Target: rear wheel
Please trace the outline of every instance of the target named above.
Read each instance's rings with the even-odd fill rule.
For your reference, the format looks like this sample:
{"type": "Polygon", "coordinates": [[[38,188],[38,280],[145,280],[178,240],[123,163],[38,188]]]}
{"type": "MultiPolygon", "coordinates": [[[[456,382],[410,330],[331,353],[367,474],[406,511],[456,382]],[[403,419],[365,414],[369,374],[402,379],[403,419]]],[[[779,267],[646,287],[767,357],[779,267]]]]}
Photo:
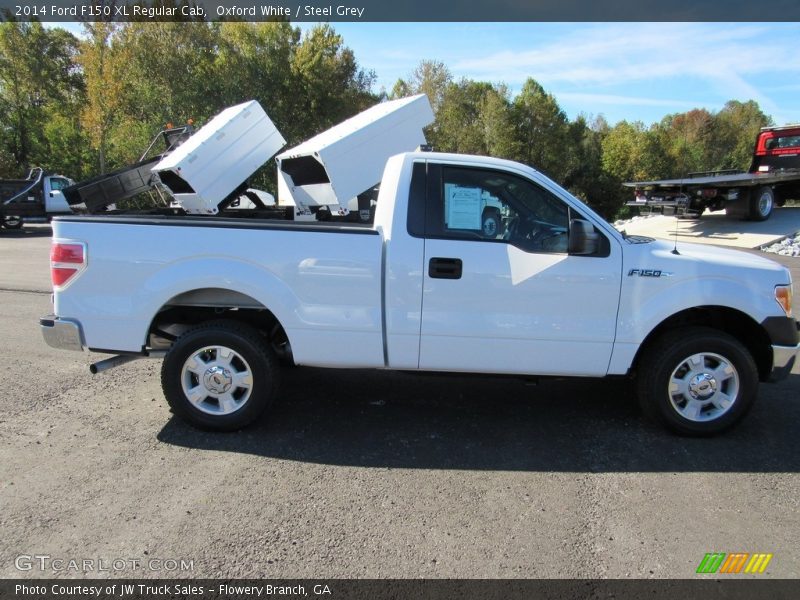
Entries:
{"type": "Polygon", "coordinates": [[[643,412],[651,419],[678,433],[686,435],[712,435],[723,431],[739,422],[750,409],[756,397],[758,386],[758,371],[752,356],[740,342],[728,334],[710,328],[692,327],[668,333],[646,349],[638,369],[637,391],[643,412]]]}
{"type": "Polygon", "coordinates": [[[484,236],[490,238],[495,238],[502,234],[502,220],[500,212],[497,210],[488,210],[484,212],[482,220],[482,231],[484,236]]]}
{"type": "Polygon", "coordinates": [[[2,222],[2,227],[6,229],[13,230],[17,230],[23,227],[23,219],[18,216],[5,216],[2,222]]]}
{"type": "Polygon", "coordinates": [[[764,221],[769,218],[775,205],[775,197],[773,189],[768,186],[762,186],[754,191],[750,198],[750,219],[754,221],[764,221]]]}
{"type": "Polygon", "coordinates": [[[239,429],[255,421],[272,402],[277,391],[279,376],[277,361],[273,351],[259,333],[251,327],[234,321],[219,320],[206,323],[186,332],[175,341],[163,362],[161,377],[164,394],[173,411],[193,425],[206,430],[230,431],[239,429]]]}

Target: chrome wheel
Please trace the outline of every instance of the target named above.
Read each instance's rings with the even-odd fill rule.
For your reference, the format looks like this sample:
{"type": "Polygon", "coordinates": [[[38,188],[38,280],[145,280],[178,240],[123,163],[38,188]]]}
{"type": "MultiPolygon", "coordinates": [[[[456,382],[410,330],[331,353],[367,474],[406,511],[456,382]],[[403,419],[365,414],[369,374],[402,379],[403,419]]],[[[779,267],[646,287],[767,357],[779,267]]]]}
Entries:
{"type": "Polygon", "coordinates": [[[672,407],[683,417],[694,422],[707,422],[717,419],[729,411],[738,398],[740,383],[739,375],[731,361],[718,354],[705,352],[694,354],[681,361],[670,376],[668,394],[672,407]]]}
{"type": "Polygon", "coordinates": [[[216,345],[204,347],[191,354],[184,364],[181,373],[181,384],[186,398],[199,410],[205,413],[215,415],[226,415],[236,412],[244,406],[250,397],[253,386],[253,375],[250,365],[239,353],[225,346],[216,345]]]}
{"type": "Polygon", "coordinates": [[[761,192],[758,200],[757,209],[760,216],[765,218],[770,215],[773,208],[773,195],[772,191],[767,189],[761,192]]]}
{"type": "Polygon", "coordinates": [[[498,221],[495,216],[490,216],[485,219],[482,226],[483,230],[483,234],[487,237],[493,238],[497,236],[499,229],[499,225],[498,221]]]}
{"type": "Polygon", "coordinates": [[[2,227],[9,229],[18,229],[22,227],[23,223],[22,217],[16,216],[6,216],[2,223],[2,227]]]}

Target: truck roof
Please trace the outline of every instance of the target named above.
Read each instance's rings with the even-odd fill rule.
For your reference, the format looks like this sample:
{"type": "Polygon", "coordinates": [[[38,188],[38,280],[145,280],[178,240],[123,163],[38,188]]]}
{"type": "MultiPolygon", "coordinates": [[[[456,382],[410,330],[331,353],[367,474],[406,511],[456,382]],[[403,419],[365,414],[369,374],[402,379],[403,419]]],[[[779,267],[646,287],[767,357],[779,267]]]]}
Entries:
{"type": "Polygon", "coordinates": [[[506,170],[514,170],[519,172],[536,173],[540,172],[535,168],[516,161],[482,155],[478,155],[429,151],[415,151],[411,152],[400,153],[414,160],[433,160],[444,163],[451,162],[455,165],[467,165],[471,164],[483,166],[497,167],[506,170]]]}
{"type": "Polygon", "coordinates": [[[763,132],[776,131],[793,130],[795,129],[800,130],[800,122],[795,124],[791,124],[780,126],[774,126],[762,127],[760,131],[763,132]]]}

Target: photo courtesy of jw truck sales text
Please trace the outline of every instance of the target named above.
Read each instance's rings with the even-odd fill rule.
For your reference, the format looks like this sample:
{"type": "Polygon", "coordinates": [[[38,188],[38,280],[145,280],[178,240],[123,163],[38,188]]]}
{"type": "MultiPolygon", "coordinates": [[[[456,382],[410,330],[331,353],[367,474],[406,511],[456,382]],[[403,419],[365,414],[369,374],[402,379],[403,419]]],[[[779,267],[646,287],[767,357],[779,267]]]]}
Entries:
{"type": "Polygon", "coordinates": [[[63,583],[59,584],[43,585],[14,584],[14,593],[20,597],[31,596],[97,597],[138,598],[156,596],[183,597],[202,596],[210,594],[226,597],[237,596],[258,597],[284,596],[299,597],[332,597],[333,593],[329,585],[320,583],[306,586],[300,584],[290,585],[239,585],[222,583],[213,585],[173,584],[148,584],[144,583],[130,584],[121,583],[119,584],[109,583],[102,585],[86,585],[63,583]]]}
{"type": "MultiPolygon", "coordinates": [[[[255,100],[225,109],[194,134],[187,133],[147,168],[171,192],[177,209],[151,212],[58,217],[53,222],[52,271],[55,313],[40,319],[44,339],[53,347],[119,354],[91,366],[94,373],[140,358],[163,358],[161,378],[164,394],[174,412],[199,428],[237,430],[257,420],[278,395],[281,365],[479,373],[527,376],[592,377],[636,375],[636,388],[644,413],[676,432],[695,435],[719,433],[743,419],[757,397],[759,383],[786,378],[798,354],[798,325],[792,315],[792,285],[789,269],[764,258],[725,249],[673,243],[618,232],[583,202],[531,167],[500,159],[426,151],[423,128],[435,120],[427,96],[419,95],[381,103],[290,149],[262,106],[255,100]],[[242,209],[247,177],[277,153],[278,203],[266,207],[254,194],[251,209],[242,209]],[[138,268],[119,270],[120,259],[138,268]],[[197,254],[198,246],[215,250],[197,254]]],[[[100,210],[123,198],[130,172],[123,170],[63,190],[69,202],[100,210]]],[[[140,174],[141,162],[129,169],[140,174]]]]}

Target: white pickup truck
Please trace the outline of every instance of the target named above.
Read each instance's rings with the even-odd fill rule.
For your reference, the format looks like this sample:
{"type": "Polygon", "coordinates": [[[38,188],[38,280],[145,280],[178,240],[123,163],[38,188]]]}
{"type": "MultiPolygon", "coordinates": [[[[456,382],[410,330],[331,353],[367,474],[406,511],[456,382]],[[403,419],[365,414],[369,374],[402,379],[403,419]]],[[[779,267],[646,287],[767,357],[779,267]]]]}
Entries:
{"type": "Polygon", "coordinates": [[[792,370],[798,350],[798,325],[791,313],[792,288],[789,270],[769,260],[741,252],[660,241],[622,235],[578,199],[529,166],[493,158],[417,151],[397,154],[386,160],[372,224],[225,218],[218,215],[128,215],[70,216],[55,218],[51,259],[55,313],[40,320],[45,339],[52,347],[120,354],[95,366],[95,371],[140,357],[164,357],[161,385],[173,411],[201,429],[236,430],[256,420],[277,396],[281,363],[322,367],[503,374],[521,376],[631,376],[645,413],[678,433],[698,435],[718,433],[739,421],[755,402],[759,382],[783,378],[792,370]],[[482,217],[487,197],[500,204],[501,227],[485,227],[482,217]]]}

